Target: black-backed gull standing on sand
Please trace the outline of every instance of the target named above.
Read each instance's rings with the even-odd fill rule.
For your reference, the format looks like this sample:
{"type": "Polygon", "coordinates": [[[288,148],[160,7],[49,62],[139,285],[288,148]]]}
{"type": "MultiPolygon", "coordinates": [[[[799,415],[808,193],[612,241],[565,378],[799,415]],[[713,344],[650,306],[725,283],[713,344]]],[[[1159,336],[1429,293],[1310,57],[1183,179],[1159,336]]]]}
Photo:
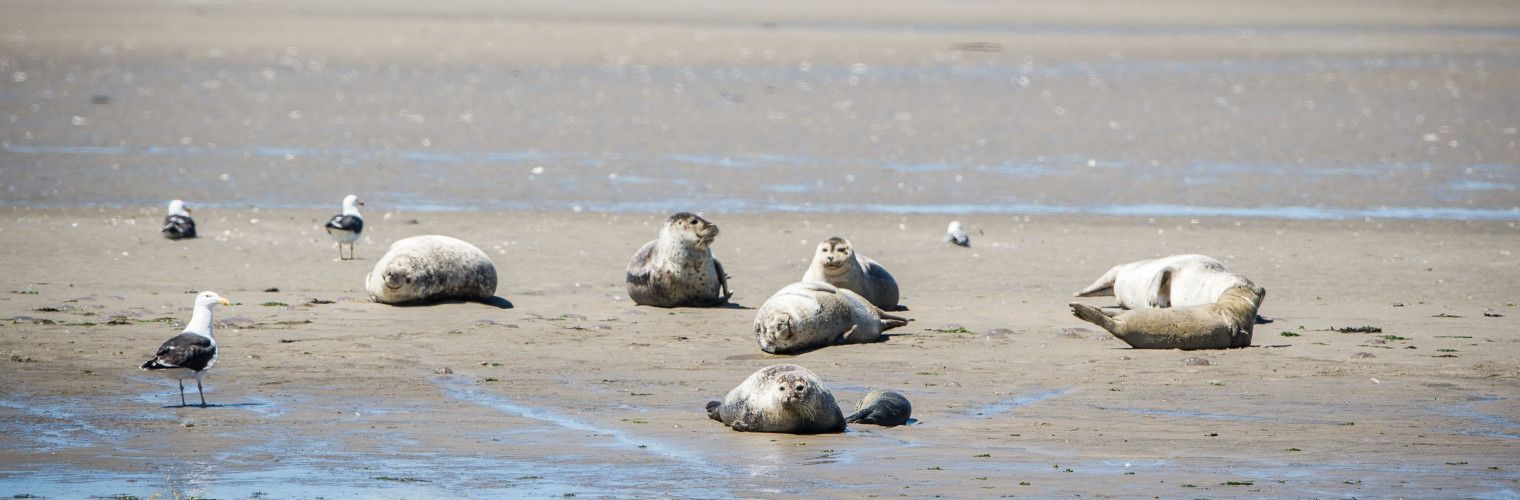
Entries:
{"type": "Polygon", "coordinates": [[[357,207],[363,206],[356,195],[351,194],[343,198],[343,211],[329,220],[325,226],[326,230],[338,244],[339,260],[345,260],[342,250],[345,243],[350,249],[348,260],[354,258],[354,243],[359,239],[363,229],[363,221],[357,207]]]}
{"type": "Polygon", "coordinates": [[[218,304],[231,305],[228,300],[211,291],[206,291],[197,295],[190,321],[182,333],[164,342],[156,353],[154,358],[142,364],[141,369],[178,379],[182,406],[186,406],[183,382],[184,378],[195,378],[201,399],[201,407],[207,406],[204,396],[201,379],[215,363],[218,357],[218,349],[212,334],[212,307],[218,304]]]}
{"type": "Polygon", "coordinates": [[[178,240],[184,238],[193,238],[197,236],[194,222],[190,215],[190,210],[182,200],[176,199],[169,202],[167,215],[164,220],[164,224],[161,230],[162,235],[171,240],[178,240]]]}

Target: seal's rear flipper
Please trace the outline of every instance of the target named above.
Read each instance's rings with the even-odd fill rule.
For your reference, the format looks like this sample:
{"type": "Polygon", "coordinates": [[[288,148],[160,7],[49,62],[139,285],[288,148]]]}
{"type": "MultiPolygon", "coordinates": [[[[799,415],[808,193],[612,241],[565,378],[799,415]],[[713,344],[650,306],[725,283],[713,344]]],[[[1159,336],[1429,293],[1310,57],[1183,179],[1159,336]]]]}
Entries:
{"type": "Polygon", "coordinates": [[[1099,309],[1085,304],[1077,303],[1069,303],[1075,317],[1099,326],[1112,333],[1116,326],[1112,318],[1105,314],[1099,309]]]}
{"type": "Polygon", "coordinates": [[[909,319],[903,317],[887,314],[878,310],[879,315],[881,319],[881,325],[882,331],[904,326],[908,324],[909,319]]]}
{"type": "Polygon", "coordinates": [[[1074,294],[1075,297],[1088,297],[1113,295],[1113,288],[1121,266],[1114,266],[1103,275],[1091,284],[1082,290],[1074,294]]]}
{"type": "Polygon", "coordinates": [[[706,409],[710,418],[722,422],[718,411],[721,406],[721,401],[711,401],[706,405],[706,409]]]}
{"type": "Polygon", "coordinates": [[[872,411],[869,409],[864,409],[846,417],[845,421],[848,423],[875,423],[867,420],[872,417],[871,416],[872,411]]]}

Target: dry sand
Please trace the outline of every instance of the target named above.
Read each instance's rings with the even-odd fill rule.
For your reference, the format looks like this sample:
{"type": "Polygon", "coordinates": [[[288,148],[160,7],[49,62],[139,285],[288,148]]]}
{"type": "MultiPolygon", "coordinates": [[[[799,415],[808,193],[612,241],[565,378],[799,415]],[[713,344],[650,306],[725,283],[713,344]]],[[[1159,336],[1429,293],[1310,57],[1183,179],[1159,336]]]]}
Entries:
{"type": "Polygon", "coordinates": [[[484,494],[488,491],[699,496],[864,495],[1511,496],[1520,490],[1520,426],[1515,293],[1520,235],[1512,223],[1286,222],[1247,219],[1163,220],[998,217],[966,221],[975,238],[970,250],[940,244],[943,217],[713,215],[723,230],[714,250],[733,276],[735,308],[666,310],[632,306],[624,296],[621,273],[628,256],[657,231],[658,215],[401,212],[373,207],[357,261],[339,262],[320,225],[326,211],[198,210],[203,238],[175,243],[159,238],[155,210],[8,210],[0,223],[8,292],[0,296],[1,327],[4,493],[61,494],[80,491],[234,496],[261,491],[279,496],[484,494]],[[1113,263],[1183,251],[1211,254],[1270,290],[1253,348],[1199,352],[1134,350],[1068,315],[1068,297],[1113,263]],[[912,322],[881,343],[826,348],[794,357],[764,355],[750,333],[754,306],[803,273],[816,240],[845,235],[898,276],[912,322]],[[702,408],[761,366],[796,362],[815,370],[847,406],[871,388],[896,388],[912,399],[918,424],[894,428],[855,426],[843,435],[805,436],[735,433],[706,418],[702,408]],[[400,308],[367,302],[361,280],[389,241],[431,232],[472,240],[496,260],[509,310],[474,303],[400,308]],[[174,385],[135,369],[186,317],[191,290],[214,289],[237,303],[216,311],[223,357],[209,378],[211,409],[176,408],[174,385]],[[1333,332],[1331,327],[1380,326],[1381,334],[1333,332]]]}

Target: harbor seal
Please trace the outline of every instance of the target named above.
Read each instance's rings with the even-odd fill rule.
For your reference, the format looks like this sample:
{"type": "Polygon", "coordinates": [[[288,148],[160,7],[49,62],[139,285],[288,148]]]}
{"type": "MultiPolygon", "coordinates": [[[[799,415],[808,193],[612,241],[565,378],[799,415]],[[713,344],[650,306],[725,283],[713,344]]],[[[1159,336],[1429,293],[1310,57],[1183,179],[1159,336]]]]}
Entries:
{"type": "Polygon", "coordinates": [[[907,424],[911,415],[911,405],[906,397],[896,392],[877,389],[870,392],[859,401],[855,407],[856,412],[845,418],[848,423],[863,423],[890,427],[907,424]]]}
{"type": "Polygon", "coordinates": [[[1243,276],[1230,272],[1218,259],[1196,254],[1185,254],[1138,261],[1114,266],[1106,273],[1086,288],[1073,295],[1077,297],[1115,296],[1120,306],[1127,309],[1178,307],[1213,304],[1229,289],[1238,286],[1255,287],[1254,283],[1243,276]]]}
{"type": "Polygon", "coordinates": [[[710,307],[725,304],[733,294],[728,288],[726,275],[720,262],[711,254],[710,245],[719,233],[718,226],[694,214],[683,212],[669,216],[661,229],[658,238],[643,245],[630,260],[626,270],[627,295],[637,304],[659,307],[710,307]]]}
{"type": "Polygon", "coordinates": [[[772,354],[790,353],[817,347],[853,343],[866,343],[878,341],[884,331],[906,325],[907,319],[885,313],[855,292],[824,283],[810,282],[799,282],[784,287],[765,302],[757,312],[754,323],[754,331],[761,349],[772,354]]]}
{"type": "Polygon", "coordinates": [[[447,300],[462,300],[488,302],[493,299],[497,283],[497,275],[494,265],[486,254],[475,246],[461,240],[441,235],[425,235],[406,238],[395,242],[366,277],[366,288],[376,302],[391,304],[426,303],[447,300]]]}
{"type": "Polygon", "coordinates": [[[898,309],[899,289],[894,278],[879,263],[854,251],[853,246],[846,238],[832,237],[820,243],[809,268],[802,277],[802,281],[826,283],[855,292],[864,297],[872,304],[884,310],[894,310],[898,309]]]}
{"type": "Polygon", "coordinates": [[[711,401],[706,406],[709,417],[737,431],[811,434],[843,432],[847,425],[841,410],[830,392],[813,372],[799,365],[777,364],[758,370],[730,392],[720,401],[711,401]]]}
{"type": "Polygon", "coordinates": [[[1266,293],[1264,289],[1252,285],[1232,287],[1225,291],[1216,303],[1181,307],[1141,309],[1119,312],[1110,312],[1080,303],[1070,303],[1076,317],[1100,326],[1133,347],[1143,349],[1217,349],[1250,346],[1257,311],[1266,293]]]}

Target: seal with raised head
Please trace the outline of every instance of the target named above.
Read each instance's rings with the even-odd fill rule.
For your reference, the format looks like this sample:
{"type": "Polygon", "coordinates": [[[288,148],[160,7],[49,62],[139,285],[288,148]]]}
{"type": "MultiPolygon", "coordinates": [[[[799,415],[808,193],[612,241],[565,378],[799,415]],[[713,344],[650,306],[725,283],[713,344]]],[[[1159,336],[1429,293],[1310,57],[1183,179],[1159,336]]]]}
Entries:
{"type": "Polygon", "coordinates": [[[630,260],[626,270],[626,281],[629,298],[637,304],[659,307],[710,307],[725,304],[733,294],[728,288],[726,275],[721,264],[712,254],[710,245],[719,233],[718,226],[695,214],[682,212],[669,216],[660,231],[658,238],[643,245],[630,260]]]}
{"type": "Polygon", "coordinates": [[[906,325],[907,319],[886,313],[855,292],[824,283],[812,282],[798,282],[785,287],[769,298],[758,310],[754,322],[754,331],[761,349],[769,353],[782,354],[818,347],[854,343],[866,343],[879,341],[884,331],[906,325]]]}
{"type": "Polygon", "coordinates": [[[1080,303],[1071,303],[1073,314],[1080,319],[1096,324],[1135,348],[1146,349],[1217,349],[1250,346],[1257,312],[1267,291],[1257,286],[1243,286],[1229,287],[1215,303],[1181,307],[1140,309],[1118,312],[1110,312],[1080,303]]]}
{"type": "Polygon", "coordinates": [[[802,281],[827,283],[840,288],[851,290],[864,297],[872,304],[885,310],[894,310],[898,308],[899,288],[894,278],[877,262],[856,252],[849,240],[838,237],[832,237],[819,244],[809,268],[802,277],[802,281]]]}
{"type": "Polygon", "coordinates": [[[1129,309],[1177,307],[1213,304],[1229,289],[1238,286],[1255,287],[1250,280],[1241,275],[1230,272],[1220,261],[1211,257],[1195,254],[1186,254],[1138,261],[1114,266],[1106,273],[1086,288],[1073,295],[1077,297],[1115,296],[1120,306],[1129,309]]]}
{"type": "Polygon", "coordinates": [[[878,425],[890,427],[906,424],[910,418],[912,409],[910,404],[906,397],[896,392],[877,389],[870,392],[857,403],[854,413],[845,418],[848,423],[860,423],[878,425]]]}
{"type": "Polygon", "coordinates": [[[395,242],[366,277],[366,288],[376,302],[391,304],[405,304],[424,303],[448,300],[461,300],[487,302],[493,299],[497,283],[497,274],[493,263],[485,253],[473,245],[455,238],[439,235],[423,235],[406,238],[395,242]]]}
{"type": "Polygon", "coordinates": [[[711,401],[705,406],[710,417],[737,431],[810,434],[843,432],[847,425],[841,410],[830,392],[813,372],[801,366],[789,364],[777,364],[756,371],[719,401],[711,401]]]}

